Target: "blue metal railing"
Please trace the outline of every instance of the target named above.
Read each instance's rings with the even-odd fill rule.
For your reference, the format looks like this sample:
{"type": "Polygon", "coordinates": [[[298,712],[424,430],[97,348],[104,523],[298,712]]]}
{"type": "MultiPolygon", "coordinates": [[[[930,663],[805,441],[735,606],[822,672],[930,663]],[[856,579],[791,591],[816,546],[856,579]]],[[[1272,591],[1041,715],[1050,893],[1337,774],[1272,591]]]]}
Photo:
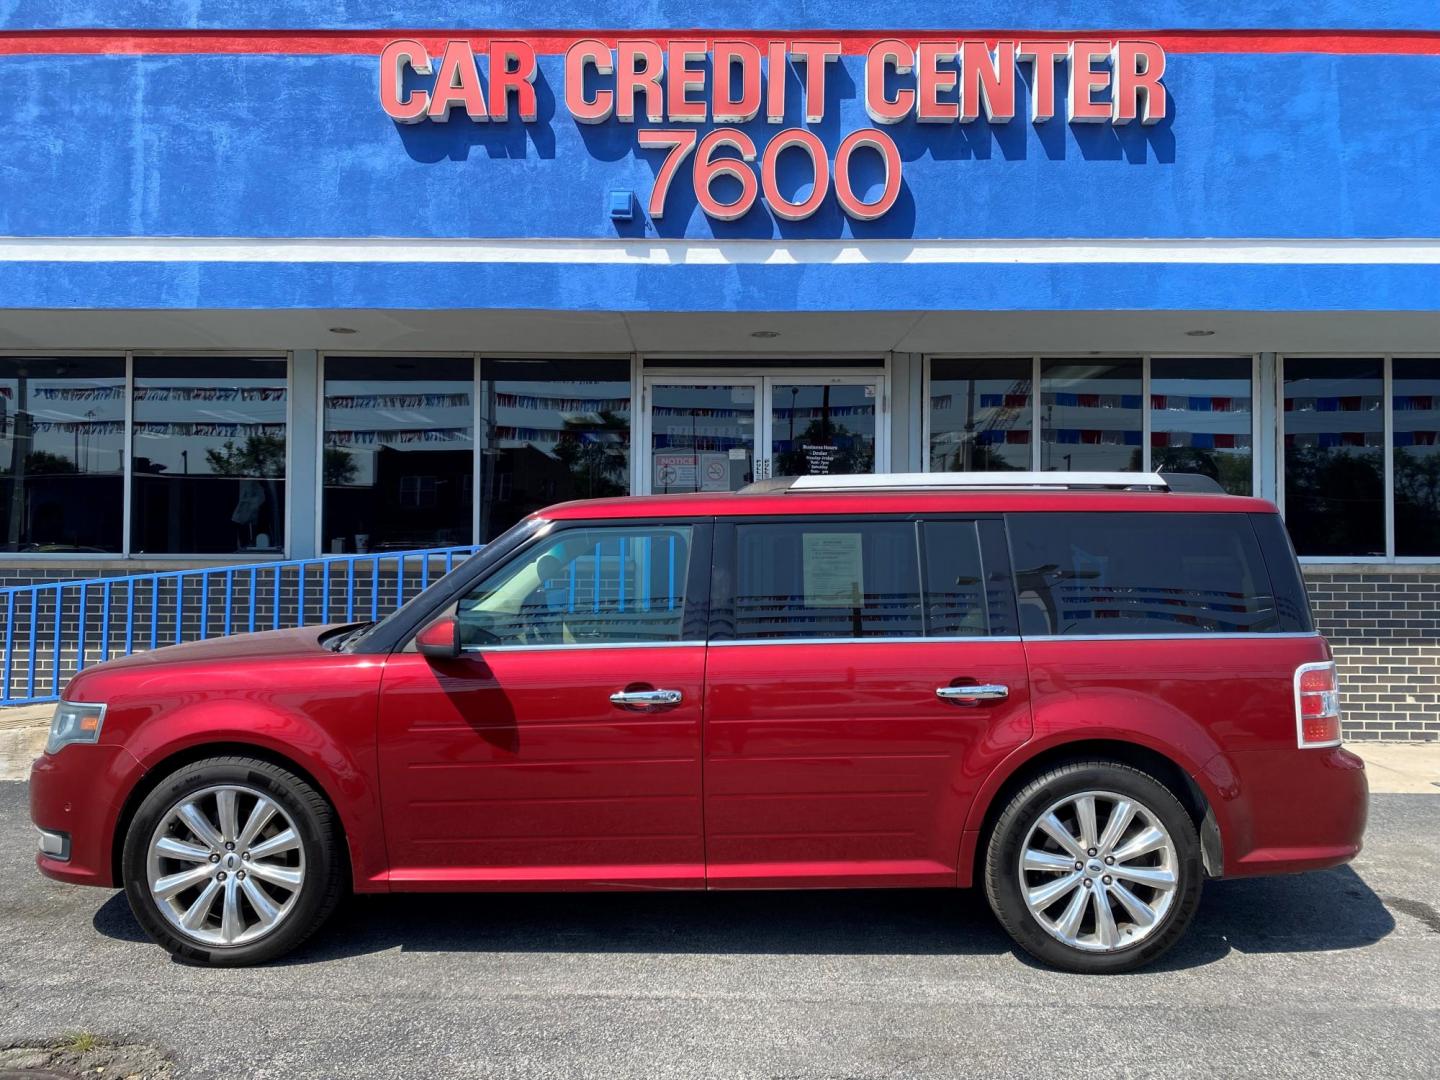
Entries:
{"type": "Polygon", "coordinates": [[[67,681],[88,665],[162,646],[236,633],[305,625],[380,619],[477,550],[477,546],[451,547],[214,567],[58,582],[0,589],[4,613],[3,657],[0,661],[0,706],[57,701],[67,681]]]}

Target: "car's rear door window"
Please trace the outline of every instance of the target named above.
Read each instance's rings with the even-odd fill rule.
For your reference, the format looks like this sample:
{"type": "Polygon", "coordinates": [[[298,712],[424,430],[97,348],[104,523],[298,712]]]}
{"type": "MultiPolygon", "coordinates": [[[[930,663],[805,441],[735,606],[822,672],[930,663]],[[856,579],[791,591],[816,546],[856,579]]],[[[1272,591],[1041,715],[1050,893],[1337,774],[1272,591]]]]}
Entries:
{"type": "Polygon", "coordinates": [[[563,529],[540,541],[489,576],[459,601],[456,610],[463,645],[469,647],[613,644],[681,641],[684,632],[687,586],[694,529],[689,525],[633,525],[563,529]]]}
{"type": "Polygon", "coordinates": [[[931,521],[924,524],[925,597],[929,637],[959,637],[982,636],[987,633],[989,620],[986,576],[981,556],[980,540],[976,521],[931,521]]]}
{"type": "Polygon", "coordinates": [[[808,520],[789,523],[740,523],[735,526],[734,638],[741,641],[828,638],[850,639],[921,636],[924,632],[916,526],[910,521],[856,521],[834,522],[808,520]]]}
{"type": "Polygon", "coordinates": [[[1007,515],[1021,628],[1025,635],[1132,635],[1273,632],[1287,628],[1278,616],[1265,562],[1248,515],[1231,513],[1071,513],[1019,513],[1007,515]]]}
{"type": "Polygon", "coordinates": [[[922,522],[923,579],[928,637],[937,638],[978,637],[1012,637],[1018,634],[1014,591],[1010,576],[1005,524],[998,516],[972,519],[928,519],[922,522]]]}

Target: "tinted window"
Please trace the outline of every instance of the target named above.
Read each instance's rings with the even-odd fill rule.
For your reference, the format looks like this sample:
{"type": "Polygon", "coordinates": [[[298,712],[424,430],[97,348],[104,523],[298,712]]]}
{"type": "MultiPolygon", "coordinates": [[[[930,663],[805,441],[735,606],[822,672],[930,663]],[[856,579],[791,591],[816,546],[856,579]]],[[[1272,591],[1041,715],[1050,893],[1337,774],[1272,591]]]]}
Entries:
{"type": "Polygon", "coordinates": [[[1300,555],[1385,555],[1384,384],[1381,359],[1284,359],[1284,471],[1286,523],[1300,555]]]}
{"type": "Polygon", "coordinates": [[[122,538],[125,401],[125,362],[123,357],[0,357],[0,550],[40,552],[118,552],[122,538]]]}
{"type": "Polygon", "coordinates": [[[1034,635],[1160,634],[1275,631],[1282,629],[1257,540],[1248,516],[1237,514],[1095,513],[1039,513],[1008,515],[1022,633],[1034,635]]]}
{"type": "Polygon", "coordinates": [[[1256,514],[1249,516],[1263,555],[1274,596],[1277,621],[1276,629],[1285,632],[1312,632],[1313,620],[1298,561],[1283,523],[1277,514],[1256,514]]]}
{"type": "Polygon", "coordinates": [[[565,359],[483,360],[480,390],[481,491],[480,532],[482,541],[493,539],[529,513],[560,501],[629,494],[631,407],[630,361],[626,360],[565,359]]]}
{"type": "Polygon", "coordinates": [[[1248,358],[1156,358],[1152,360],[1150,390],[1152,465],[1157,471],[1199,473],[1214,478],[1231,494],[1250,495],[1252,487],[1252,361],[1248,358]]]}
{"type": "Polygon", "coordinates": [[[470,544],[472,540],[474,454],[474,360],[436,357],[326,357],[324,364],[323,546],[327,553],[360,553],[470,544]]]}
{"type": "Polygon", "coordinates": [[[622,644],[634,642],[675,641],[681,640],[692,531],[690,526],[636,526],[566,530],[538,543],[487,578],[457,604],[462,641],[466,646],[513,645],[622,644]]]}
{"type": "Polygon", "coordinates": [[[1392,361],[1395,535],[1395,554],[1401,556],[1440,556],[1440,438],[1440,360],[1432,359],[1396,359],[1392,361]]]}
{"type": "Polygon", "coordinates": [[[1138,471],[1142,466],[1142,365],[1139,359],[1111,360],[1107,359],[1043,359],[1041,386],[1041,469],[1047,471],[1138,471]]]}
{"type": "Polygon", "coordinates": [[[740,524],[736,526],[737,570],[735,594],[735,637],[739,639],[914,637],[923,634],[918,559],[915,525],[907,522],[801,522],[790,524],[740,524]]]}
{"type": "Polygon", "coordinates": [[[132,550],[136,553],[279,553],[284,549],[287,419],[287,361],[273,358],[151,356],[134,359],[132,455],[133,462],[131,522],[132,550]]]}
{"type": "Polygon", "coordinates": [[[988,598],[976,524],[970,521],[929,522],[924,525],[925,560],[925,595],[929,635],[934,636],[980,636],[986,634],[988,598]]]}
{"type": "Polygon", "coordinates": [[[1030,359],[932,359],[929,401],[929,450],[931,471],[972,471],[1027,470],[1031,468],[1032,398],[1032,364],[1030,359]]]}

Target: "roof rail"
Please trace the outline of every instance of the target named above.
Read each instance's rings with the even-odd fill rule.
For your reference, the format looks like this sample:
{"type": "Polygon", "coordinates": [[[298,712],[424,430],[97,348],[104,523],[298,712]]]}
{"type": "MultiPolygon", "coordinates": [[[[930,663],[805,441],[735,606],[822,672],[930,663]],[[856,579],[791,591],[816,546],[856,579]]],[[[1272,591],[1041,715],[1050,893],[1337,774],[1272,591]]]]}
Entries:
{"type": "MultiPolygon", "coordinates": [[[[844,491],[991,490],[1037,489],[1044,490],[1105,489],[1170,491],[1169,477],[1156,473],[1116,472],[1051,472],[995,471],[990,472],[862,474],[858,475],[818,475],[793,478],[783,490],[792,493],[808,493],[844,491]]],[[[772,492],[778,490],[775,481],[766,481],[763,488],[772,492]]],[[[756,493],[762,485],[756,484],[744,489],[756,493]]]]}

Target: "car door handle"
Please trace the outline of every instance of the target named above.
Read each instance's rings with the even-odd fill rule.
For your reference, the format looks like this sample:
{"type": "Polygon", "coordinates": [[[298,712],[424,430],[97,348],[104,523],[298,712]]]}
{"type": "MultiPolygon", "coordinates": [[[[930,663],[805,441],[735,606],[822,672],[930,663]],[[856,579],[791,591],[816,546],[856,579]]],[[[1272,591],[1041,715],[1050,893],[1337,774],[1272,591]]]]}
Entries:
{"type": "Polygon", "coordinates": [[[963,705],[973,705],[989,701],[998,701],[1007,699],[1009,695],[1009,687],[1002,684],[979,684],[977,685],[943,686],[936,689],[936,696],[941,699],[963,705]]]}
{"type": "Polygon", "coordinates": [[[622,690],[611,694],[609,700],[618,707],[633,709],[655,709],[679,704],[683,698],[683,691],[667,689],[649,689],[647,690],[622,690]]]}

